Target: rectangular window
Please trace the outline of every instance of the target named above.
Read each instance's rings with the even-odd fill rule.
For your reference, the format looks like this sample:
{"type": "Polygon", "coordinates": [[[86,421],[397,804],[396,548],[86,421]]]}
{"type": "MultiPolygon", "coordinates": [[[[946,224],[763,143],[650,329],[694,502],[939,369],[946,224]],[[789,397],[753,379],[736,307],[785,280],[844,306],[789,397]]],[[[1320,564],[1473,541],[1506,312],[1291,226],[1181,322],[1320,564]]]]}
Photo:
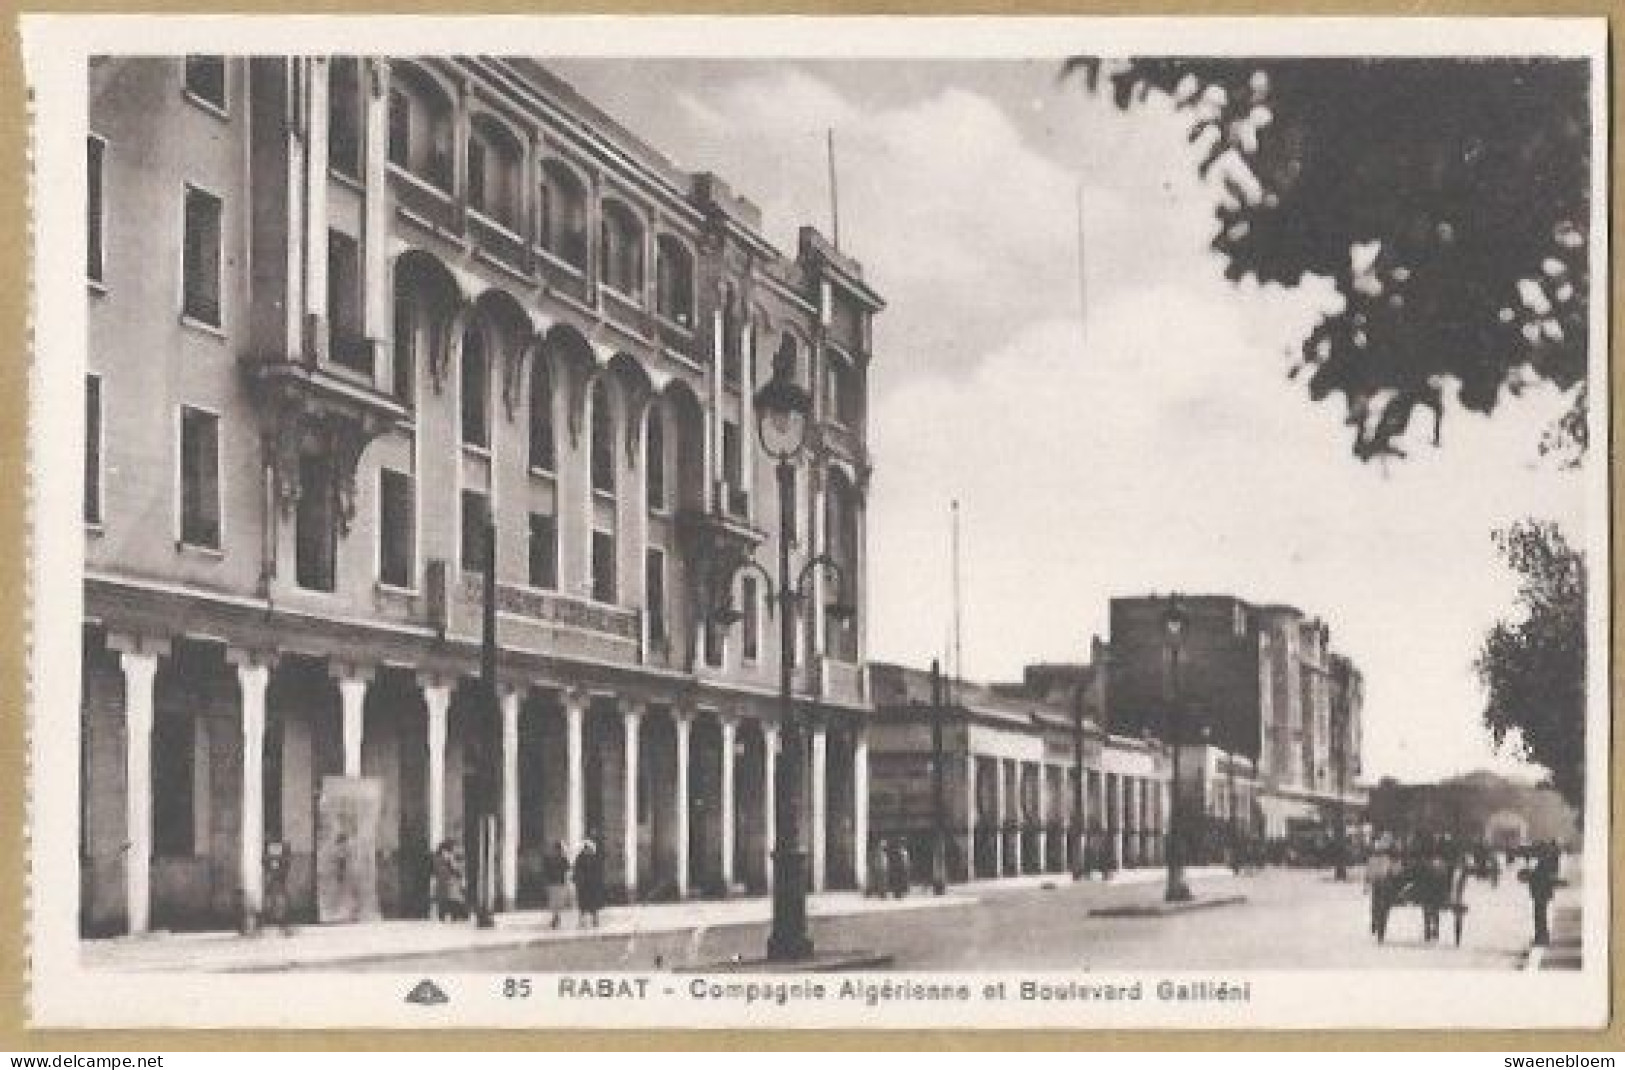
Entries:
{"type": "Polygon", "coordinates": [[[84,519],[87,524],[98,525],[102,522],[101,455],[102,422],[101,401],[101,378],[89,374],[86,378],[86,408],[84,488],[84,519]]]}
{"type": "Polygon", "coordinates": [[[183,312],[185,316],[204,324],[217,327],[221,325],[221,199],[201,190],[188,186],[185,192],[183,255],[183,312]]]}
{"type": "Polygon", "coordinates": [[[748,510],[748,492],[744,486],[742,444],[739,424],[726,420],[723,424],[722,446],[724,483],[726,487],[726,507],[729,514],[742,517],[748,510]]]}
{"type": "Polygon", "coordinates": [[[391,89],[389,94],[388,115],[388,161],[401,168],[409,168],[411,156],[411,109],[409,97],[399,89],[391,89]]]}
{"type": "Polygon", "coordinates": [[[556,464],[555,436],[554,432],[552,379],[547,365],[538,358],[533,364],[531,376],[530,391],[528,460],[531,468],[551,472],[556,464]]]}
{"type": "Polygon", "coordinates": [[[612,605],[617,599],[616,550],[614,533],[595,529],[592,536],[591,575],[593,600],[612,605]]]}
{"type": "Polygon", "coordinates": [[[756,577],[746,576],[741,579],[742,643],[742,659],[748,663],[756,662],[759,655],[760,608],[756,577]]]}
{"type": "Polygon", "coordinates": [[[646,603],[649,627],[649,641],[654,648],[663,650],[667,643],[666,570],[664,550],[650,546],[646,551],[645,569],[646,603]]]}
{"type": "Polygon", "coordinates": [[[414,490],[412,477],[404,473],[386,468],[380,470],[379,499],[379,581],[398,588],[410,589],[415,587],[415,525],[414,490]]]}
{"type": "Polygon", "coordinates": [[[732,487],[740,487],[743,482],[742,449],[739,424],[726,420],[723,425],[723,438],[722,445],[724,478],[732,487]]]}
{"type": "Polygon", "coordinates": [[[558,543],[556,518],[549,514],[531,513],[529,517],[528,580],[530,586],[542,589],[556,589],[558,584],[558,543]]]}
{"type": "Polygon", "coordinates": [[[487,162],[487,151],[484,143],[476,137],[469,140],[468,147],[467,199],[470,208],[477,212],[486,213],[488,208],[486,194],[487,162]]]}
{"type": "Polygon", "coordinates": [[[196,720],[189,715],[159,715],[153,720],[151,746],[151,765],[152,849],[155,856],[165,858],[188,858],[194,854],[196,834],[194,794],[195,780],[196,720]]]}
{"type": "Polygon", "coordinates": [[[360,180],[361,176],[364,138],[363,130],[360,61],[350,57],[334,57],[329,65],[329,165],[341,174],[360,180]]]}
{"type": "Polygon", "coordinates": [[[104,213],[103,178],[105,143],[99,138],[92,136],[87,138],[87,278],[100,283],[104,278],[104,213]]]}
{"type": "Polygon", "coordinates": [[[460,561],[464,572],[483,573],[486,554],[486,522],[489,509],[487,495],[478,491],[464,490],[461,495],[460,540],[460,561]]]}
{"type": "Polygon", "coordinates": [[[663,510],[666,505],[665,438],[664,422],[660,412],[658,408],[649,415],[646,431],[645,453],[646,507],[651,510],[663,510]]]}
{"type": "Polygon", "coordinates": [[[180,472],[181,478],[181,542],[190,546],[220,549],[219,418],[214,414],[183,406],[181,412],[180,472]]]}
{"type": "Polygon", "coordinates": [[[226,70],[224,57],[191,55],[185,58],[185,89],[195,98],[221,111],[227,110],[226,70]]]}
{"type": "Polygon", "coordinates": [[[363,333],[361,307],[360,249],[356,239],[345,232],[330,229],[328,233],[328,310],[331,360],[371,378],[374,370],[372,348],[363,333]]]}
{"type": "Polygon", "coordinates": [[[332,592],[336,587],[337,526],[337,503],[331,459],[315,454],[306,454],[300,458],[300,491],[295,520],[296,556],[295,568],[297,585],[308,590],[332,592]]]}
{"type": "Polygon", "coordinates": [[[489,447],[489,392],[488,361],[478,333],[470,332],[465,335],[460,362],[460,393],[462,442],[466,445],[484,448],[489,447]]]}

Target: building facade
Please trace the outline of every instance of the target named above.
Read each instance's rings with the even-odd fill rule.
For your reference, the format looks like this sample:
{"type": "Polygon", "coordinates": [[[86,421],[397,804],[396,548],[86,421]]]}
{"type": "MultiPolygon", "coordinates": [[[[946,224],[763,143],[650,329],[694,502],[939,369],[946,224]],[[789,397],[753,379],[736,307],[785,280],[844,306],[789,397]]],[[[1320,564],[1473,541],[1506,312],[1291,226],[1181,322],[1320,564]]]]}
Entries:
{"type": "MultiPolygon", "coordinates": [[[[1357,665],[1331,648],[1329,626],[1288,605],[1256,605],[1230,595],[1150,596],[1111,599],[1109,720],[1114,730],[1149,732],[1180,746],[1204,766],[1224,767],[1223,780],[1256,783],[1257,819],[1267,837],[1283,837],[1297,824],[1353,821],[1363,807],[1364,793],[1359,787],[1363,681],[1357,665]]],[[[1229,799],[1203,811],[1211,818],[1225,809],[1229,799]]]]}
{"type": "Polygon", "coordinates": [[[1110,734],[1102,727],[1101,676],[1092,666],[1034,666],[1023,685],[988,686],[960,680],[944,686],[941,703],[934,702],[928,672],[877,662],[870,667],[876,718],[871,734],[870,841],[900,840],[908,845],[916,879],[930,879],[939,811],[933,767],[941,753],[941,817],[947,881],[1065,872],[1107,861],[1113,868],[1161,864],[1169,821],[1170,765],[1167,750],[1155,740],[1110,734]]]}
{"type": "Polygon", "coordinates": [[[497,890],[508,905],[535,900],[545,847],[592,838],[604,851],[613,896],[644,900],[764,889],[769,881],[779,658],[765,582],[745,562],[770,562],[787,539],[796,568],[826,552],[840,571],[814,571],[794,644],[793,691],[811,729],[803,815],[816,888],[863,881],[870,701],[865,665],[866,405],[872,317],[883,306],[857,265],[808,228],[788,255],[763,239],[758,210],[714,175],[683,173],[536,63],[515,59],[234,58],[103,59],[90,67],[87,217],[88,341],[82,752],[82,928],[89,933],[232,924],[262,907],[266,843],[286,846],[288,896],[297,919],[424,914],[434,845],[470,837],[482,783],[500,782],[497,890]],[[773,468],[758,448],[752,396],[779,365],[813,396],[812,447],[796,470],[794,515],[778,516],[773,468]],[[477,683],[489,516],[493,529],[499,684],[495,714],[477,683]],[[327,902],[330,866],[377,873],[361,903],[327,902]],[[857,605],[855,617],[824,612],[836,600],[857,605]]]}

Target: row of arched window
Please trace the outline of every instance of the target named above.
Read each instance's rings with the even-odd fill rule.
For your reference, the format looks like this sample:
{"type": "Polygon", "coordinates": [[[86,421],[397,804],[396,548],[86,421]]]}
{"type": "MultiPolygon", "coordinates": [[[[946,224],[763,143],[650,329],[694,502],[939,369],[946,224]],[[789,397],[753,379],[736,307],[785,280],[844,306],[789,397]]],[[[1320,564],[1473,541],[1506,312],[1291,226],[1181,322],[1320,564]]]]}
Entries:
{"type": "MultiPolygon", "coordinates": [[[[598,203],[598,235],[591,235],[592,195],[584,178],[561,158],[549,157],[539,163],[535,242],[554,259],[583,274],[593,267],[593,243],[595,239],[597,281],[637,304],[645,303],[647,284],[652,281],[654,310],[671,322],[690,328],[694,325],[694,256],[687,244],[673,233],[654,235],[654,279],[647,278],[648,229],[639,213],[624,201],[605,195],[598,203]]],[[[413,64],[393,63],[388,103],[387,159],[389,163],[449,195],[455,192],[454,108],[449,94],[435,79],[413,64]]],[[[469,210],[521,236],[526,232],[524,147],[512,128],[489,112],[478,112],[470,119],[463,194],[469,210]]],[[[365,103],[359,59],[336,56],[329,67],[329,166],[359,180],[364,156],[365,103]]]]}

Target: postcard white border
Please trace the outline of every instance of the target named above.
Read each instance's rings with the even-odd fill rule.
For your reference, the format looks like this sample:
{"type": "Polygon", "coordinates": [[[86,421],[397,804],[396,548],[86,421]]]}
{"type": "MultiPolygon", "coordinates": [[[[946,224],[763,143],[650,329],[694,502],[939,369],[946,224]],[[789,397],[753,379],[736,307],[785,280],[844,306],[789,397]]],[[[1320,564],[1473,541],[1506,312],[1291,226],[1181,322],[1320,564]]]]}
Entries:
{"type": "MultiPolygon", "coordinates": [[[[83,540],[60,536],[81,530],[77,478],[39,478],[78,471],[82,454],[86,311],[82,255],[87,58],[94,54],[256,53],[491,54],[693,58],[1050,58],[1071,55],[1559,56],[1589,59],[1593,66],[1592,270],[1596,295],[1609,295],[1606,19],[1358,19],[622,17],[480,17],[23,15],[21,25],[26,76],[33,91],[31,197],[34,255],[29,463],[31,482],[29,593],[33,627],[29,654],[30,1020],[33,1025],[93,1027],[561,1027],[1412,1028],[1591,1028],[1608,1020],[1609,880],[1592,878],[1583,887],[1585,965],[1574,973],[1339,970],[1255,971],[1189,979],[1250,980],[1254,998],[1244,1004],[972,1002],[972,1006],[892,1000],[875,1009],[842,1001],[744,1005],[663,994],[687,982],[681,975],[652,974],[654,997],[642,1002],[565,1003],[545,995],[522,1002],[502,998],[499,974],[438,978],[453,995],[451,1004],[427,1009],[402,1002],[418,975],[370,974],[228,975],[97,972],[79,964],[77,835],[78,773],[79,642],[82,613],[83,540]]],[[[1588,470],[1586,547],[1591,571],[1586,857],[1609,860],[1610,656],[1608,621],[1610,527],[1607,456],[1609,301],[1591,306],[1592,460],[1588,470]]],[[[1025,979],[1178,980],[1179,973],[1055,974],[1035,971],[998,974],[878,974],[871,982],[964,978],[974,986],[1025,979]]]]}

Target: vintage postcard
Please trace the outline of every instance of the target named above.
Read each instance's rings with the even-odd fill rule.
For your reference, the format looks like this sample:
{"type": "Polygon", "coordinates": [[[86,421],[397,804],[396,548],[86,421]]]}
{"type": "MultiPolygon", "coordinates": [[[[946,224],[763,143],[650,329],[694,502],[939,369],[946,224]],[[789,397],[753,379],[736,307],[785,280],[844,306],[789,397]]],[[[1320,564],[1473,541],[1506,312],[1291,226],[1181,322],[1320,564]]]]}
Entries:
{"type": "Polygon", "coordinates": [[[1606,84],[1602,20],[37,17],[22,24],[32,107],[30,1021],[73,1027],[494,1027],[1581,1028],[1605,1023],[1609,964],[1606,84]]]}

